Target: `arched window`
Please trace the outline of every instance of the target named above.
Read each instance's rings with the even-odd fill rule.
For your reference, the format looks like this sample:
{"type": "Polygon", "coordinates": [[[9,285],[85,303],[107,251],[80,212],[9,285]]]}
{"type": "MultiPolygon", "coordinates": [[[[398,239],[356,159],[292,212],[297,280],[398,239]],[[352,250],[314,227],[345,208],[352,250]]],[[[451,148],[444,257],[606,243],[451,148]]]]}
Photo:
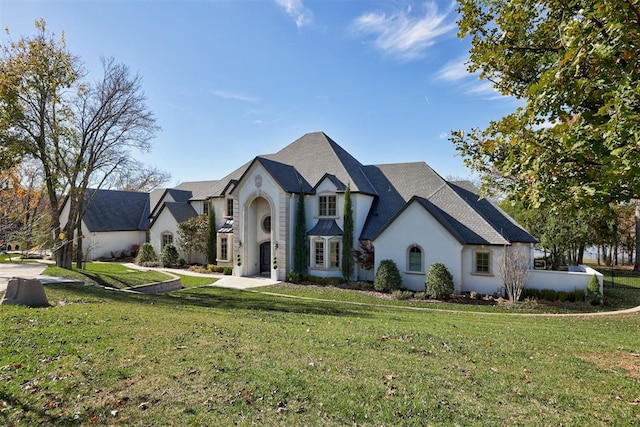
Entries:
{"type": "Polygon", "coordinates": [[[414,272],[423,272],[423,257],[422,251],[419,246],[415,246],[410,247],[408,251],[408,260],[407,264],[408,266],[407,271],[414,272]]]}

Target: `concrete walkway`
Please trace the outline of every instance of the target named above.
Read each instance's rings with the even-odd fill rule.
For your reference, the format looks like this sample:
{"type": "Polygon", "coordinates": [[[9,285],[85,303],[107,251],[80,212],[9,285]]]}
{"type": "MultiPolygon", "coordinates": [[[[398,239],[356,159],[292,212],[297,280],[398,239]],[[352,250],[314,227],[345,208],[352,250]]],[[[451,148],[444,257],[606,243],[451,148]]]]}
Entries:
{"type": "Polygon", "coordinates": [[[38,278],[47,267],[46,265],[38,263],[0,263],[0,292],[5,291],[10,278],[19,277],[29,279],[38,278]]]}
{"type": "Polygon", "coordinates": [[[183,269],[161,268],[153,268],[141,267],[132,263],[123,264],[128,268],[142,270],[150,270],[172,274],[179,274],[188,276],[205,277],[218,280],[210,285],[208,286],[236,289],[248,289],[276,284],[281,282],[262,277],[240,277],[227,275],[223,275],[218,273],[199,273],[183,269]]]}

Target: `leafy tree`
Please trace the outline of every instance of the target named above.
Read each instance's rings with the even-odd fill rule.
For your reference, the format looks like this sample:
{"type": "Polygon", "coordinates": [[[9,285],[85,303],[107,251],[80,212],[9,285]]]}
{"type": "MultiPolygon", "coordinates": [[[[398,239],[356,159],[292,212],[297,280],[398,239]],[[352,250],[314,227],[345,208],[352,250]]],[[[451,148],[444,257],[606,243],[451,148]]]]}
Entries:
{"type": "Polygon", "coordinates": [[[375,265],[375,254],[373,246],[370,241],[360,240],[359,245],[360,249],[354,250],[353,253],[357,264],[363,269],[368,272],[368,271],[373,269],[375,265]]]}
{"type": "Polygon", "coordinates": [[[306,218],[304,196],[304,192],[301,190],[298,196],[296,215],[296,219],[294,239],[294,270],[297,274],[297,277],[301,277],[304,274],[306,274],[306,268],[308,260],[306,229],[306,218]]]}
{"type": "Polygon", "coordinates": [[[217,265],[217,231],[215,223],[216,222],[215,211],[212,204],[210,202],[209,209],[208,221],[207,238],[207,263],[213,265],[217,265]]]}
{"type": "Polygon", "coordinates": [[[349,282],[354,269],[355,261],[353,251],[354,228],[353,221],[353,213],[350,192],[350,187],[348,184],[344,195],[343,232],[343,247],[341,263],[342,273],[345,280],[349,282]]]}
{"type": "Polygon", "coordinates": [[[432,298],[439,299],[448,299],[455,289],[452,275],[445,265],[442,263],[434,263],[429,266],[425,283],[425,294],[432,298]]]}
{"type": "Polygon", "coordinates": [[[535,2],[528,0],[459,0],[459,38],[471,38],[471,48],[468,69],[489,80],[500,93],[516,97],[523,104],[512,113],[488,125],[486,129],[454,132],[452,140],[468,165],[482,176],[485,190],[492,186],[527,200],[535,207],[542,205],[604,205],[640,197],[640,168],[636,160],[640,157],[640,66],[640,6],[637,2],[593,0],[535,2]]]}
{"type": "Polygon", "coordinates": [[[181,250],[187,253],[188,261],[190,264],[192,253],[205,253],[207,249],[207,242],[208,220],[206,215],[198,215],[178,224],[178,244],[181,250]]]}
{"type": "Polygon", "coordinates": [[[74,242],[78,247],[78,264],[82,261],[82,238],[72,238],[81,228],[82,218],[91,201],[91,193],[86,191],[90,187],[99,189],[134,162],[131,150],[146,151],[150,146],[149,142],[157,129],[154,117],[147,107],[139,75],[132,76],[127,67],[110,60],[103,60],[103,74],[100,79],[88,82],[81,79],[86,75],[78,58],[67,51],[63,37],[57,40],[47,31],[44,19],[36,22],[36,36],[22,38],[16,42],[11,41],[0,47],[0,145],[0,151],[14,152],[17,145],[26,156],[37,160],[41,169],[52,216],[50,227],[57,239],[55,243],[57,266],[71,268],[74,242]],[[66,224],[61,224],[60,217],[65,200],[68,205],[69,215],[66,224]]]}

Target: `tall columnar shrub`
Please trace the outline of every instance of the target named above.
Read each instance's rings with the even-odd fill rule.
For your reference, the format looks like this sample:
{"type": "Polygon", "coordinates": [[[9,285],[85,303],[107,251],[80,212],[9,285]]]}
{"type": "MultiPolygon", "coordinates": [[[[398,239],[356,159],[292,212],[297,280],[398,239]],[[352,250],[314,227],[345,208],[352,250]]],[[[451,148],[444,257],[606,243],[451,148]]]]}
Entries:
{"type": "Polygon", "coordinates": [[[343,246],[341,264],[342,274],[347,283],[350,279],[354,269],[355,262],[353,250],[353,245],[354,231],[352,206],[350,192],[350,187],[348,184],[344,196],[343,229],[343,246]]]}
{"type": "Polygon", "coordinates": [[[454,291],[454,284],[452,275],[443,263],[434,263],[429,266],[425,283],[425,292],[429,297],[437,299],[447,299],[454,291]]]}
{"type": "Polygon", "coordinates": [[[157,255],[153,247],[150,243],[145,243],[140,246],[135,262],[136,264],[140,265],[144,265],[144,263],[153,262],[157,262],[157,255]]]}
{"type": "Polygon", "coordinates": [[[603,300],[602,295],[600,292],[600,285],[597,276],[593,275],[590,280],[587,287],[589,301],[594,305],[601,304],[603,300]]]}
{"type": "Polygon", "coordinates": [[[215,223],[216,219],[213,204],[210,204],[209,209],[208,221],[207,240],[207,258],[208,264],[215,265],[217,264],[217,232],[215,223]]]}
{"type": "Polygon", "coordinates": [[[396,289],[399,289],[402,283],[402,279],[398,269],[394,261],[389,259],[387,260],[382,260],[377,270],[374,280],[374,289],[381,292],[389,292],[396,289]]]}
{"type": "Polygon", "coordinates": [[[301,190],[298,196],[298,200],[296,214],[296,219],[294,239],[294,271],[301,275],[306,274],[307,258],[306,222],[306,218],[304,196],[304,192],[301,190]]]}
{"type": "Polygon", "coordinates": [[[177,264],[179,259],[179,255],[176,247],[172,244],[166,244],[162,249],[160,256],[160,262],[163,267],[168,267],[177,264]]]}

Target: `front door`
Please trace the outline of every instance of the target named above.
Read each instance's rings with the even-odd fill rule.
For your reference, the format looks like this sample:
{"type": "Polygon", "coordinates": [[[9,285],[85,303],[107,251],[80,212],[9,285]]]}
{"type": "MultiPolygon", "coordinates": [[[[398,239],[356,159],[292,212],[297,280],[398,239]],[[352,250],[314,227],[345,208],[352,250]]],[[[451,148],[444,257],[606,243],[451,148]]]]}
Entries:
{"type": "Polygon", "coordinates": [[[271,255],[270,246],[271,246],[270,241],[260,244],[260,274],[270,274],[270,253],[271,255]]]}

